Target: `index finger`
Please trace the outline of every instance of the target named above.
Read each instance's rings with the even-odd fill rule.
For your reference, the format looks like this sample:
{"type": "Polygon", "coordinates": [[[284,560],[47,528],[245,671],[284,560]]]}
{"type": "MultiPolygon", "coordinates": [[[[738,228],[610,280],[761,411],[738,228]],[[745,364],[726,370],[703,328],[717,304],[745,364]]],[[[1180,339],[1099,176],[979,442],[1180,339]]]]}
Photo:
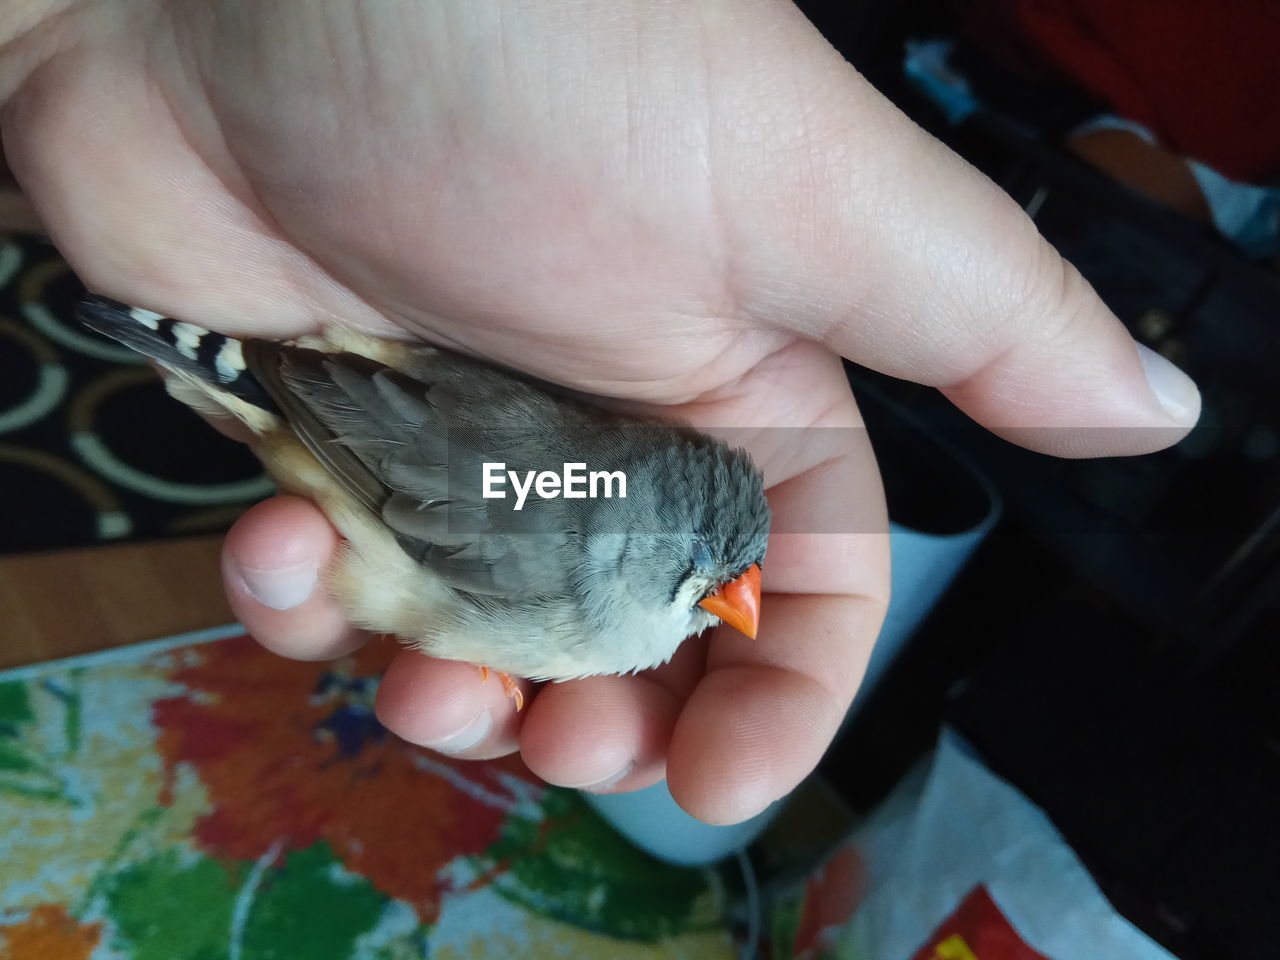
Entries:
{"type": "Polygon", "coordinates": [[[693,816],[710,823],[732,823],[751,817],[794,788],[815,766],[835,734],[860,682],[887,607],[889,590],[889,546],[883,496],[870,446],[857,426],[861,423],[838,361],[833,357],[814,386],[838,398],[832,420],[847,426],[848,450],[768,490],[777,531],[806,531],[815,506],[826,512],[827,528],[851,533],[785,532],[771,534],[766,574],[766,598],[760,635],[754,642],[721,627],[710,642],[705,675],[691,694],[675,728],[668,757],[668,782],[674,798],[693,816]]]}

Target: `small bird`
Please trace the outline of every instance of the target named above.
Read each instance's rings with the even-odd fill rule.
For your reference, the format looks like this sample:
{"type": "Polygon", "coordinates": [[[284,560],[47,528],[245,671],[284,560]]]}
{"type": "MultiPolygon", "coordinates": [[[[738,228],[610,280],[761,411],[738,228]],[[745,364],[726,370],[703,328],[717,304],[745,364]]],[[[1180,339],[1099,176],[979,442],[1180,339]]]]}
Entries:
{"type": "Polygon", "coordinates": [[[514,677],[556,680],[645,670],[668,661],[684,639],[722,621],[754,639],[761,613],[761,573],[771,517],[760,474],[746,453],[683,425],[620,414],[555,386],[433,346],[374,338],[344,328],[287,342],[232,338],[147,310],[91,295],[78,310],[83,324],[146,355],[170,371],[168,392],[202,414],[234,417],[252,429],[256,453],[281,487],[315,501],[346,540],[330,572],[329,590],[353,623],[376,633],[391,634],[432,656],[470,662],[498,672],[508,693],[522,703],[514,677]]]}

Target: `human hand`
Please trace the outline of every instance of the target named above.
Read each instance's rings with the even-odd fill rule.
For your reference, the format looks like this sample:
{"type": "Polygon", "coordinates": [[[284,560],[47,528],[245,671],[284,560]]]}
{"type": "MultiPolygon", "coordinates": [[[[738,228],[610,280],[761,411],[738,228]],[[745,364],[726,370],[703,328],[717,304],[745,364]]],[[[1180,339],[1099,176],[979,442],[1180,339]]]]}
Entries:
{"type": "MultiPolygon", "coordinates": [[[[28,0],[0,21],[0,125],[9,162],[60,248],[91,289],[229,333],[291,337],[334,323],[436,342],[704,427],[752,431],[776,520],[759,641],[720,633],[686,643],[669,666],[638,676],[593,678],[532,689],[522,714],[471,666],[401,652],[379,689],[378,716],[403,738],[478,759],[520,750],[531,769],[553,783],[595,789],[634,790],[667,775],[673,795],[692,814],[713,823],[746,819],[792,788],[819,760],[856,690],[887,603],[888,567],[882,496],[870,447],[856,438],[837,456],[773,449],[770,428],[840,427],[854,439],[860,422],[839,357],[938,388],[978,422],[1028,448],[1064,456],[1142,453],[1174,443],[1197,419],[1199,398],[1191,382],[1160,358],[1144,353],[1004,194],[911,124],[852,71],[793,7],[763,0],[411,3],[28,0]],[[813,515],[842,532],[813,535],[813,515]]],[[[249,630],[270,649],[298,658],[335,657],[366,641],[317,586],[337,536],[310,503],[284,496],[251,509],[226,538],[225,569],[230,601],[249,630]]]]}

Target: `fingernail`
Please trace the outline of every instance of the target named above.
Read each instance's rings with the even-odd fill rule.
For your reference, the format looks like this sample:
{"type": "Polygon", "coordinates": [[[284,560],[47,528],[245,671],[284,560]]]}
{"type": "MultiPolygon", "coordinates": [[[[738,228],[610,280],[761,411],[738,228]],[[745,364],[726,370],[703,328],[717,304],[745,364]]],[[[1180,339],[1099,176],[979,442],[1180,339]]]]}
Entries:
{"type": "Polygon", "coordinates": [[[1138,343],[1137,348],[1151,390],[1167,414],[1180,425],[1191,425],[1198,417],[1201,403],[1199,392],[1192,379],[1166,358],[1145,345],[1138,343]]]}
{"type": "Polygon", "coordinates": [[[318,580],[318,565],[305,563],[296,566],[270,569],[243,567],[237,568],[242,583],[247,592],[261,604],[277,610],[287,610],[297,607],[308,599],[314,591],[318,580]]]}
{"type": "Polygon", "coordinates": [[[449,754],[458,754],[463,753],[479,745],[488,735],[492,726],[492,716],[487,708],[481,711],[456,732],[437,741],[423,745],[438,752],[449,754]]]}
{"type": "Polygon", "coordinates": [[[629,759],[624,765],[608,776],[597,781],[577,787],[577,789],[587,792],[604,792],[617,785],[623,779],[633,771],[634,763],[629,759]]]}

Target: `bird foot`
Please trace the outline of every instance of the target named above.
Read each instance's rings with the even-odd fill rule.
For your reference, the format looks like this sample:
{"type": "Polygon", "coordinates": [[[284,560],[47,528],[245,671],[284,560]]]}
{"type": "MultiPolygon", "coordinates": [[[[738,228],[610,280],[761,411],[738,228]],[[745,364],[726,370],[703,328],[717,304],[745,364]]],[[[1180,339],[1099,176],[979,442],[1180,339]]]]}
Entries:
{"type": "MultiPolygon", "coordinates": [[[[524,703],[524,695],[517,681],[507,673],[500,671],[494,671],[501,682],[505,694],[514,701],[517,712],[522,710],[524,703]]],[[[482,682],[487,682],[490,670],[487,666],[479,666],[482,682]]]]}

